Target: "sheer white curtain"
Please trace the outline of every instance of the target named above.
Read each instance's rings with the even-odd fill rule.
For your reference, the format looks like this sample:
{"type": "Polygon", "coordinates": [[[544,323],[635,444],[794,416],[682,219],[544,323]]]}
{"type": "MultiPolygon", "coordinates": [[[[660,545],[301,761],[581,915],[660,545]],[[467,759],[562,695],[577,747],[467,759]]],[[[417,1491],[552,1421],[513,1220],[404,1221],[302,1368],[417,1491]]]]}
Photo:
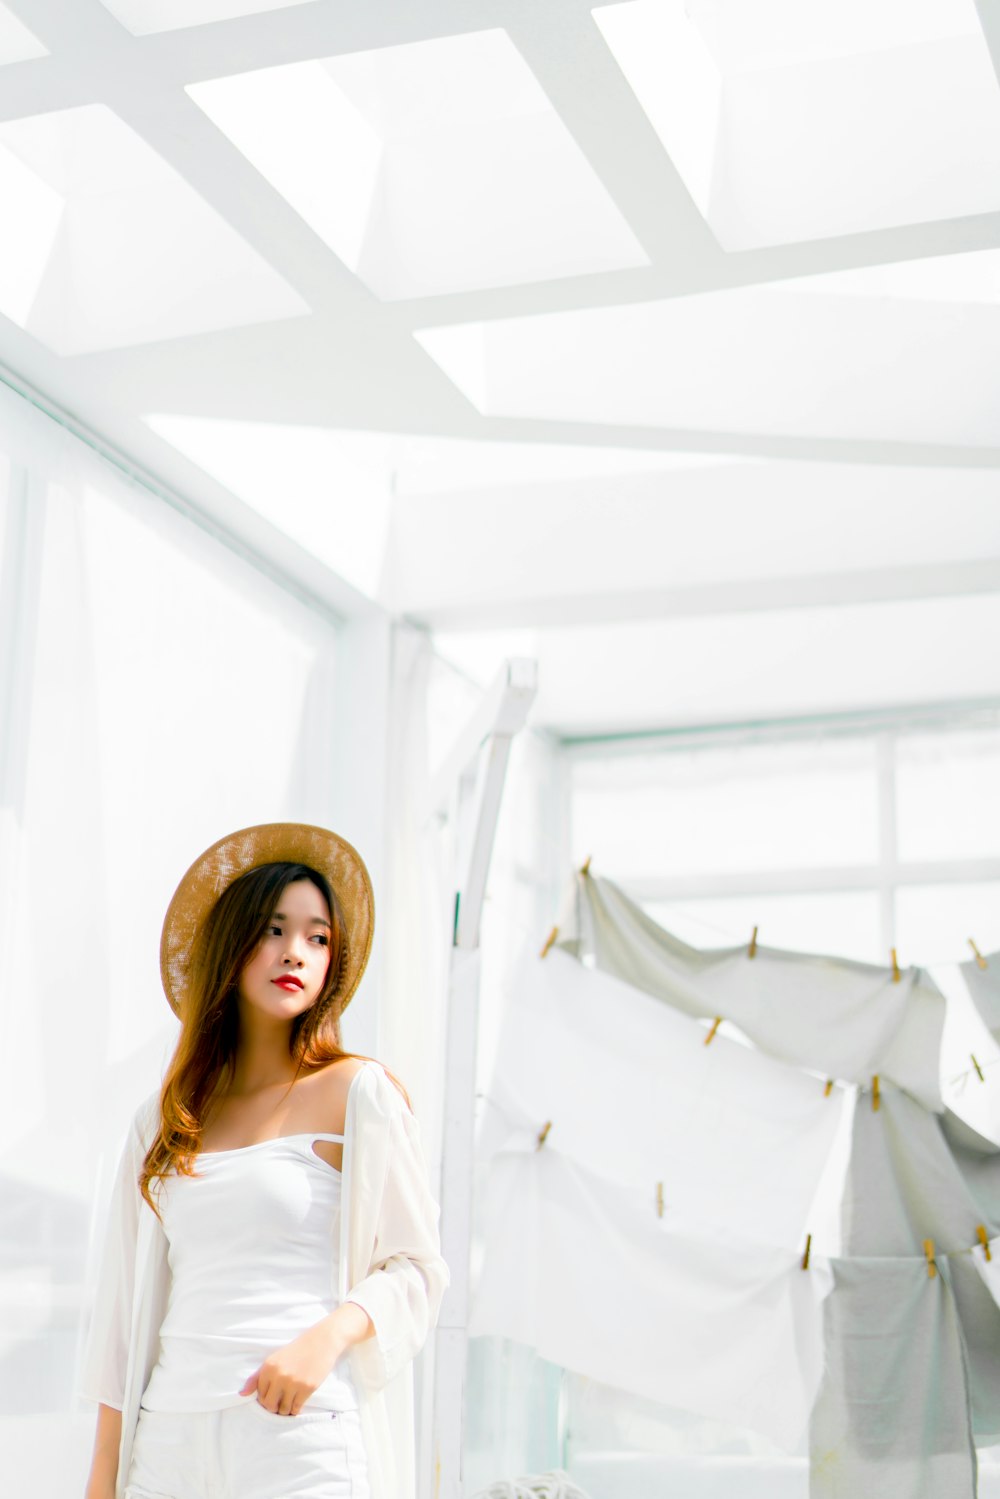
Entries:
{"type": "Polygon", "coordinates": [[[378,1056],[405,1083],[421,1123],[425,1149],[432,1172],[439,1166],[447,991],[448,953],[451,939],[449,879],[439,821],[429,813],[430,775],[427,705],[433,654],[427,633],[404,624],[396,624],[392,636],[387,775],[388,791],[386,826],[386,898],[380,918],[383,952],[383,990],[379,1009],[378,1056]]]}
{"type": "Polygon", "coordinates": [[[137,1101],[157,1084],[177,1030],[158,979],[158,944],[163,912],[179,876],[204,847],[234,827],[271,820],[331,821],[337,624],[284,590],[184,515],[136,485],[17,395],[0,388],[0,1262],[0,1491],[42,1498],[81,1493],[95,1412],[72,1409],[72,1392],[110,1176],[125,1124],[137,1101]]]}

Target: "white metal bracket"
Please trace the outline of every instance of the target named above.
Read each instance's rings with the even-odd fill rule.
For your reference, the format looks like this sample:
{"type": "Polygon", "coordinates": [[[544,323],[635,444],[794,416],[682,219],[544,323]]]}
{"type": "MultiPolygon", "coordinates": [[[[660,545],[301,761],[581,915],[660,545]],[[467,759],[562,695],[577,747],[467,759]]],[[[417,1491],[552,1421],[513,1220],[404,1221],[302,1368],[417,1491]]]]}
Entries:
{"type": "Polygon", "coordinates": [[[442,1252],[451,1272],[451,1282],[443,1302],[433,1347],[433,1370],[428,1384],[432,1407],[423,1420],[429,1420],[432,1471],[420,1474],[420,1499],[461,1499],[464,1420],[464,1378],[467,1350],[478,1017],[480,921],[512,741],[524,725],[537,689],[537,665],[532,659],[508,659],[433,785],[428,814],[449,813],[453,823],[456,908],[449,974],[440,1201],[442,1252]]]}

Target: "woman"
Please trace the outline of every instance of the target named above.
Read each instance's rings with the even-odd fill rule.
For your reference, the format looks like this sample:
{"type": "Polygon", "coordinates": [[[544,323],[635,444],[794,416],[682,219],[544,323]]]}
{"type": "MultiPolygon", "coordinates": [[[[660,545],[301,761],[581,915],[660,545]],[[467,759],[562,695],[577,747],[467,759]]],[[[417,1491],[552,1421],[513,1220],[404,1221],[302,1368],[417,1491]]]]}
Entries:
{"type": "Polygon", "coordinates": [[[339,1018],[363,974],[371,945],[374,915],[370,880],[355,849],[325,828],[274,823],[231,834],[200,855],[181,881],[166,912],[160,965],[167,996],[181,1020],[181,1033],[161,1087],[136,1110],[115,1183],[80,1392],[99,1406],[87,1499],[413,1499],[415,1490],[412,1361],[434,1323],[448,1279],[416,1121],[402,1086],[376,1061],[341,1050],[339,1018]]]}

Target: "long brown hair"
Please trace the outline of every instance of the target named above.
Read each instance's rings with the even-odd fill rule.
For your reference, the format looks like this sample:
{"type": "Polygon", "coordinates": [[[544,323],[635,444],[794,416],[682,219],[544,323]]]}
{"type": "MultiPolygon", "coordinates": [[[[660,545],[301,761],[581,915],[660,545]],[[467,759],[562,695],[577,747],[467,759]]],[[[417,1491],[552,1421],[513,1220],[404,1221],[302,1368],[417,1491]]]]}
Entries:
{"type": "MultiPolygon", "coordinates": [[[[206,915],[195,941],[181,1005],[181,1032],[160,1088],[160,1130],[146,1153],[139,1179],[140,1193],[159,1217],[150,1189],[153,1179],[163,1179],[172,1169],[193,1177],[193,1158],[199,1149],[207,1111],[226,1073],[230,1084],[235,1074],[238,1033],[237,989],[241,973],[262,940],[283,890],[294,881],[309,880],[327,900],[331,921],[329,966],[323,986],[312,1006],[292,1019],[289,1036],[289,1055],[297,1061],[293,1084],[301,1069],[320,1066],[348,1056],[374,1061],[363,1054],[345,1051],[340,1044],[340,1004],[337,997],[347,955],[347,932],[342,909],[325,876],[308,865],[286,861],[263,864],[233,879],[206,915]]],[[[410,1106],[410,1099],[401,1082],[385,1069],[410,1106]]]]}

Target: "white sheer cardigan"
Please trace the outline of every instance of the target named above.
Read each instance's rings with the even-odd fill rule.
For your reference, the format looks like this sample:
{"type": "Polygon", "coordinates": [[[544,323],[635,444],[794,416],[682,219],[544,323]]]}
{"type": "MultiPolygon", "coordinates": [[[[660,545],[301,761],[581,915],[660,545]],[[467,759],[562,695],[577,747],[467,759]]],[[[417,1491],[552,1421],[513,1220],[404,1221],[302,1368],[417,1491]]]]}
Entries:
{"type": "MultiPolygon", "coordinates": [[[[348,1356],[357,1387],[372,1499],[414,1499],[416,1486],[412,1361],[435,1323],[450,1274],[440,1253],[439,1208],[431,1193],[417,1121],[380,1063],[366,1061],[352,1079],[348,1094],[344,1135],[338,1299],[359,1303],[373,1320],[375,1335],[352,1347],[348,1356]]],[[[104,1403],[123,1411],[116,1498],[123,1499],[141,1397],[156,1360],[169,1283],[166,1239],[160,1222],[139,1192],[138,1179],[147,1146],[159,1122],[159,1089],[137,1108],[120,1158],[110,1206],[95,1300],[77,1391],[82,1399],[104,1403]]]]}

